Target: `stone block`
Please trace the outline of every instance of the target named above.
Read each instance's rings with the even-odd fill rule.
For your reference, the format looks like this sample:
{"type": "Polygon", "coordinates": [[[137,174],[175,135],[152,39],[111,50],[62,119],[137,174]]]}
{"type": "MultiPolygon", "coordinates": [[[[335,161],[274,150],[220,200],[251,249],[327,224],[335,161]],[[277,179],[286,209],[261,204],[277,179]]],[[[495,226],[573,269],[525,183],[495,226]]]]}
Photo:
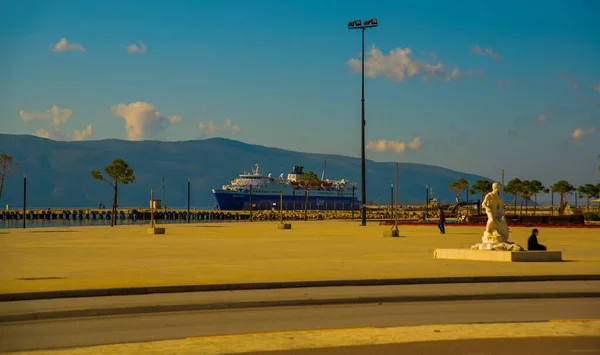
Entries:
{"type": "Polygon", "coordinates": [[[153,228],[147,228],[147,233],[150,234],[165,234],[165,228],[159,227],[155,227],[153,228]]]}
{"type": "Polygon", "coordinates": [[[521,262],[537,262],[562,261],[562,251],[504,251],[482,250],[460,249],[434,249],[434,258],[439,259],[471,260],[488,261],[521,262]]]}
{"type": "Polygon", "coordinates": [[[292,226],[291,223],[281,223],[277,224],[277,229],[291,229],[292,226]]]}

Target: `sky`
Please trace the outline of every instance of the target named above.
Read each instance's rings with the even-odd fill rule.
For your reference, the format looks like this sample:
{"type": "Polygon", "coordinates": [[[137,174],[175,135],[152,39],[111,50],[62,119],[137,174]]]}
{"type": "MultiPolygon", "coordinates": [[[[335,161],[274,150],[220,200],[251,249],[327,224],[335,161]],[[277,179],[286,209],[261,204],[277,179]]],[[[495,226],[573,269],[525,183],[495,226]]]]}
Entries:
{"type": "Polygon", "coordinates": [[[549,185],[563,178],[574,184],[599,183],[600,121],[600,1],[548,1],[300,1],[262,0],[250,1],[87,1],[63,1],[1,0],[0,5],[0,133],[31,134],[57,140],[83,140],[116,139],[177,141],[221,137],[282,149],[360,157],[361,33],[347,28],[349,20],[377,18],[380,26],[365,31],[365,76],[367,160],[422,163],[499,179],[503,168],[507,178],[537,179],[549,185]]]}

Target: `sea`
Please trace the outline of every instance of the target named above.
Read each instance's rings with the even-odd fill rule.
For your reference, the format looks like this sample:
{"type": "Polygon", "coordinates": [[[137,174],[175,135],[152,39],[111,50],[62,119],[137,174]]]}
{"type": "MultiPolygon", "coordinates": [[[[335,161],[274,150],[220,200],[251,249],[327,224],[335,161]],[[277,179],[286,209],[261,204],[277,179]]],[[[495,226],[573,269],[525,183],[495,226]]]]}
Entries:
{"type": "MultiPolygon", "coordinates": [[[[85,219],[81,220],[75,219],[67,220],[63,219],[45,220],[29,219],[25,221],[25,228],[72,227],[101,226],[106,226],[110,225],[110,219],[99,219],[89,220],[85,219]]],[[[0,229],[24,228],[24,222],[21,218],[20,220],[0,220],[0,229]]],[[[150,221],[146,220],[125,219],[123,220],[117,219],[117,226],[122,225],[149,225],[150,221]]],[[[156,220],[160,224],[185,224],[188,222],[185,219],[181,220],[177,219],[171,220],[156,220]]],[[[190,206],[190,210],[205,211],[212,211],[214,206],[190,206]]],[[[64,208],[66,210],[84,210],[98,208],[96,207],[79,207],[75,208],[64,208]]],[[[190,220],[190,223],[223,223],[220,221],[198,221],[190,220]]],[[[188,206],[176,206],[174,207],[169,207],[169,210],[186,210],[188,206]]],[[[29,210],[38,210],[42,208],[26,208],[29,210]]],[[[18,205],[11,208],[20,211],[18,205]]],[[[56,210],[63,209],[63,208],[55,208],[56,210]]]]}

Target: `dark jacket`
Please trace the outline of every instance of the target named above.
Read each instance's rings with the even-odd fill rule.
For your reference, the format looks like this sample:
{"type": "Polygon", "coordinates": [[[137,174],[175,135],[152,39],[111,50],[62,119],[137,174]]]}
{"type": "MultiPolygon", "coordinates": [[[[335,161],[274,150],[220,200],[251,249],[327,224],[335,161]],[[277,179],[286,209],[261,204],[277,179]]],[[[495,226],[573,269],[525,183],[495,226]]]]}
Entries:
{"type": "Polygon", "coordinates": [[[528,242],[528,250],[536,250],[539,246],[538,239],[537,241],[537,236],[534,234],[533,234],[529,237],[528,242]]]}

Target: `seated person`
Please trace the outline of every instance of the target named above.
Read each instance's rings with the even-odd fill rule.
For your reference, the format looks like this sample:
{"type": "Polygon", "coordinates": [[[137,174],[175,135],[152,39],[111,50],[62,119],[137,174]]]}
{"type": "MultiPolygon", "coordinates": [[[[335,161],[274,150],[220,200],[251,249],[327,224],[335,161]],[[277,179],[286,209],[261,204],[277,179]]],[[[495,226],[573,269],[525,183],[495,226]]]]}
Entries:
{"type": "Polygon", "coordinates": [[[532,251],[533,250],[543,251],[547,250],[546,246],[542,245],[538,243],[537,237],[539,233],[537,229],[533,229],[532,231],[532,235],[529,237],[528,242],[528,250],[532,251]]]}

